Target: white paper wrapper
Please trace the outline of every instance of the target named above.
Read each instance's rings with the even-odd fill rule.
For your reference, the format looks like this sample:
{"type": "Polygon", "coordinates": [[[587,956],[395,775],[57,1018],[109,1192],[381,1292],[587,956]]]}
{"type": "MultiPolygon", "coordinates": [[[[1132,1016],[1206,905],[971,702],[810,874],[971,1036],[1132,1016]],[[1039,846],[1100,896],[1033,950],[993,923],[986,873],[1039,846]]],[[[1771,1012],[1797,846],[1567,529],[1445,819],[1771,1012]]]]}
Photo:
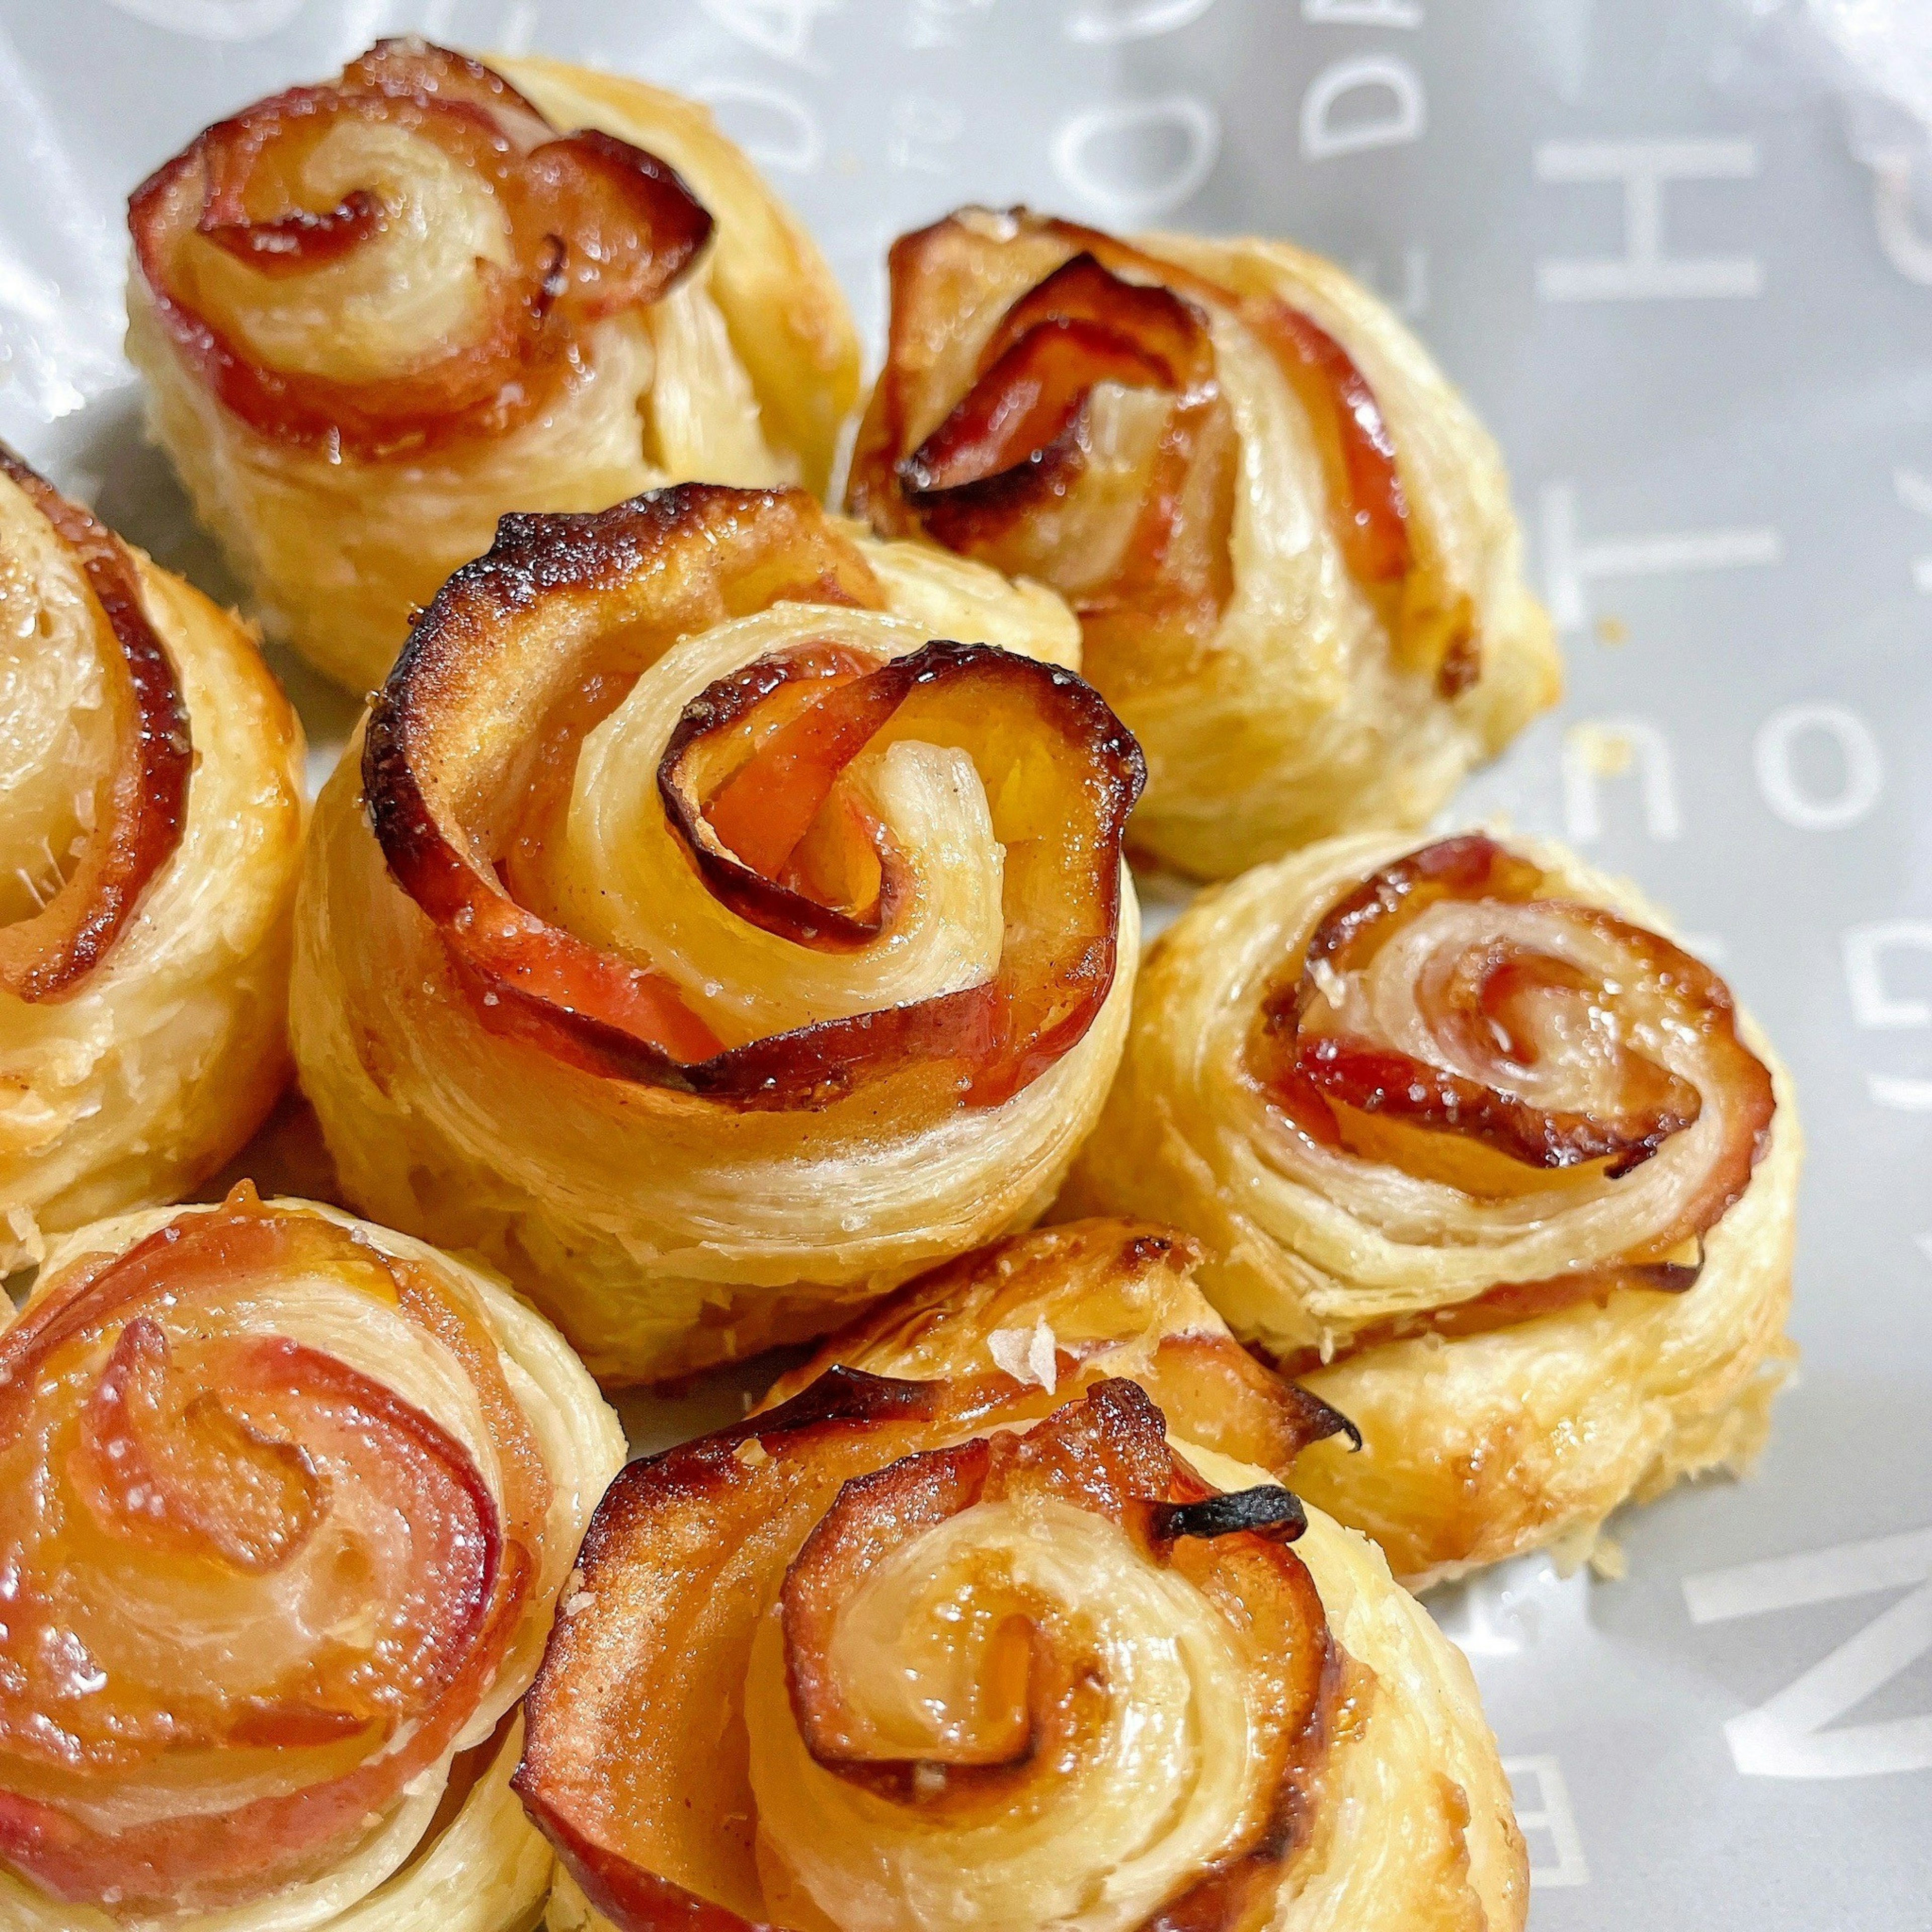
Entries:
{"type": "MultiPolygon", "coordinates": [[[[1922,1928],[1932,1922],[1932,5],[1900,0],[0,0],[0,432],[136,539],[218,595],[229,588],[158,456],[140,445],[138,400],[119,351],[125,192],[208,121],[296,80],[321,76],[379,34],[416,28],[474,50],[528,46],[641,74],[707,98],[812,224],[874,332],[888,239],[962,200],[1025,200],[1088,220],[1282,232],[1357,266],[1412,317],[1501,436],[1570,666],[1569,700],[1456,802],[1459,820],[1500,810],[1635,876],[1738,986],[1798,1071],[1810,1144],[1795,1324],[1805,1362],[1756,1479],[1681,1492],[1620,1526],[1628,1575],[1611,1583],[1526,1561],[1435,1603],[1474,1662],[1517,1784],[1540,1927],[1922,1928]]],[[[664,1442],[739,1408],[738,1390],[714,1384],[676,1405],[634,1405],[639,1442],[664,1442]]],[[[285,665],[322,758],[350,721],[346,702],[285,665]]]]}

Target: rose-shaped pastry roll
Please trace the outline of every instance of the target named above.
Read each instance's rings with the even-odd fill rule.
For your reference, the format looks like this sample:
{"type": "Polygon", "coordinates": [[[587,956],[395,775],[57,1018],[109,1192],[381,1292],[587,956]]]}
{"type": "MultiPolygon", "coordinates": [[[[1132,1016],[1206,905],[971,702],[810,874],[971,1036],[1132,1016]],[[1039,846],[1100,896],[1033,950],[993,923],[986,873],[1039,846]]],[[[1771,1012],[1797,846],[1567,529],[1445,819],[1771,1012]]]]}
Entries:
{"type": "Polygon", "coordinates": [[[1028,213],[965,209],[893,245],[888,353],[852,459],[850,500],[885,535],[916,535],[1060,590],[1082,617],[1088,674],[1142,742],[1150,778],[1132,831],[1137,850],[1198,876],[1223,877],[1310,840],[1366,824],[1422,824],[1476,760],[1491,754],[1557,694],[1558,668],[1548,622],[1521,582],[1519,533],[1495,446],[1418,344],[1379,302],[1330,263],[1281,243],[1155,236],[1134,242],[1028,213]]]}
{"type": "Polygon", "coordinates": [[[598,509],[656,484],[686,477],[822,488],[857,384],[857,344],[838,287],[812,242],[700,106],[646,86],[538,58],[478,62],[413,39],[382,41],[326,84],[291,88],[207,130],[132,196],[129,353],[150,382],[150,423],[269,625],[334,679],[366,691],[388,672],[413,614],[457,565],[481,553],[505,511],[598,509]]]}
{"type": "Polygon", "coordinates": [[[520,1742],[514,1706],[532,1675],[584,1524],[625,1452],[616,1421],[560,1336],[496,1280],[418,1243],[302,1201],[261,1202],[244,1183],[219,1206],[154,1210],[96,1224],[62,1241],[0,1348],[0,1507],[8,1580],[0,1640],[0,1922],[14,1932],[106,1932],[121,1920],[214,1932],[525,1932],[544,1899],[553,1862],[507,1790],[520,1742]]]}
{"type": "Polygon", "coordinates": [[[0,1274],[38,1258],[42,1237],[113,1211],[179,1197],[218,1168],[253,1132],[287,1078],[284,1026],[291,922],[303,823],[300,728],[241,624],[128,546],[2,448],[0,452],[0,1274]]]}
{"type": "Polygon", "coordinates": [[[1527,1873],[1504,1778],[1466,1666],[1364,1540],[1302,1506],[1262,1471],[1186,1441],[1134,1380],[1070,1373],[1058,1396],[982,1356],[959,1379],[896,1380],[834,1367],[780,1408],[628,1469],[600,1507],[531,1697],[516,1790],[561,1854],[553,1932],[779,1926],[854,1932],[973,1932],[1204,1927],[1517,1928],[1524,1922],[1527,1873]]]}
{"type": "Polygon", "coordinates": [[[1141,773],[1133,742],[1096,694],[1052,658],[1077,656],[1077,631],[1058,601],[922,547],[854,539],[802,494],[686,484],[593,517],[506,518],[495,548],[440,592],[321,802],[298,919],[296,1051],[349,1197],[379,1219],[488,1256],[548,1309],[604,1377],[656,1378],[826,1328],[916,1271],[1036,1217],[1052,1196],[1118,1062],[1137,951],[1138,914],[1120,843],[1141,773]]]}
{"type": "Polygon", "coordinates": [[[1382,1543],[1399,1575],[1424,1580],[1550,1544],[1580,1556],[1618,1504],[1654,1496],[1685,1473],[1747,1463],[1762,1444],[1784,1364],[1799,1138],[1788,1077],[1718,976],[1662,934],[1655,911],[1559,848],[1469,834],[1412,850],[1384,834],[1336,839],[1245,876],[1198,901],[1149,952],[1122,1074],[1064,1197],[1062,1211],[1158,1214],[1204,1240],[1202,1286],[1234,1328],[1360,1426],[1359,1455],[1318,1444],[1295,1466],[1297,1488],[1382,1543]]]}

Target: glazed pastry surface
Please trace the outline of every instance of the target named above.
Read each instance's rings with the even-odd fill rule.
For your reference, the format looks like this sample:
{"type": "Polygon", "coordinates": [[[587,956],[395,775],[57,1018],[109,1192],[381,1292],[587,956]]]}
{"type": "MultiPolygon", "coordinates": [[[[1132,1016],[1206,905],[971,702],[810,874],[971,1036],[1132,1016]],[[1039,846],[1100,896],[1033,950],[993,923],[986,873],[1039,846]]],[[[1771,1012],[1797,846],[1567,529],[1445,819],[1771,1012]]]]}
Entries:
{"type": "Polygon", "coordinates": [[[1300,1506],[1264,1470],[1188,1440],[1181,1413],[1244,1418],[1280,1450],[1334,1424],[1251,1362],[1215,1392],[1216,1358],[1240,1352],[1187,1282],[1188,1244],[1142,1225],[1097,1223],[1016,1238],[915,1285],[824,1352],[921,1368],[918,1380],[815,1363],[773,1392],[779,1406],[627,1472],[601,1508],[532,1696],[518,1791],[562,1856],[550,1922],[562,1932],[680,1923],[847,1928],[1158,1926],[1519,1928],[1527,1904],[1526,1868],[1504,1780],[1465,1665],[1364,1539],[1300,1506]],[[1141,1376],[1164,1376],[1174,1404],[1156,1408],[1141,1376]]]}
{"type": "Polygon", "coordinates": [[[296,1051],[350,1198],[388,1222],[485,1255],[550,1311],[602,1377],[651,1380],[823,1331],[920,1269],[1036,1217],[1053,1196],[1112,1077],[1130,1002],[1138,914],[1120,854],[1120,826],[1140,781],[1132,741],[1076,675],[1077,632],[1058,600],[932,550],[859,538],[803,495],[684,485],[590,518],[512,518],[493,551],[441,592],[320,803],[298,920],[296,1051]]]}
{"type": "Polygon", "coordinates": [[[284,1032],[290,924],[303,826],[302,731],[243,626],[121,540],[0,449],[0,848],[8,857],[0,889],[0,1274],[37,1261],[45,1238],[102,1215],[184,1194],[220,1166],[251,1134],[288,1077],[284,1032]]]}
{"type": "Polygon", "coordinates": [[[244,1183],[218,1206],[152,1210],[82,1228],[58,1244],[1,1347],[0,1449],[12,1572],[0,1694],[0,1924],[17,1932],[94,1932],[158,1918],[191,1932],[524,1932],[545,1897],[552,1862],[507,1790],[521,1737],[516,1713],[592,1508],[625,1455],[617,1422],[560,1337],[494,1277],[413,1240],[308,1202],[260,1200],[244,1183]]]}
{"type": "Polygon", "coordinates": [[[836,434],[856,394],[858,347],[840,291],[812,242],[700,106],[643,84],[536,57],[484,63],[412,39],[381,41],[327,84],[289,90],[208,130],[132,196],[129,353],[148,381],[150,423],[271,628],[351,690],[368,691],[387,674],[415,613],[456,566],[483,552],[506,511],[598,509],[651,486],[691,476],[753,485],[827,480],[836,434]]]}
{"type": "Polygon", "coordinates": [[[1378,301],[1332,264],[1283,243],[1155,235],[1132,242],[1028,213],[966,209],[894,244],[888,357],[860,428],[849,482],[852,506],[886,535],[916,535],[1060,590],[1082,619],[1088,674],[1143,744],[1150,782],[1132,832],[1136,853],[1196,876],[1222,878],[1313,839],[1371,824],[1421,826],[1467,772],[1556,699],[1560,680],[1549,622],[1522,583],[1520,535],[1496,447],[1416,340],[1378,301]]]}
{"type": "Polygon", "coordinates": [[[1416,850],[1395,835],[1336,839],[1252,873],[1202,898],[1149,950],[1123,1071],[1057,1213],[1142,1213],[1189,1229],[1206,1245],[1202,1285],[1236,1332],[1351,1418],[1366,1439],[1360,1455],[1312,1448],[1294,1474],[1309,1498],[1381,1541],[1398,1574],[1424,1580],[1546,1544],[1583,1556],[1612,1510],[1703,1468],[1744,1466],[1760,1448],[1792,1349],[1784,1338],[1800,1138],[1788,1075],[1719,980],[1663,935],[1664,920],[1631,891],[1554,845],[1468,834],[1416,850]]]}

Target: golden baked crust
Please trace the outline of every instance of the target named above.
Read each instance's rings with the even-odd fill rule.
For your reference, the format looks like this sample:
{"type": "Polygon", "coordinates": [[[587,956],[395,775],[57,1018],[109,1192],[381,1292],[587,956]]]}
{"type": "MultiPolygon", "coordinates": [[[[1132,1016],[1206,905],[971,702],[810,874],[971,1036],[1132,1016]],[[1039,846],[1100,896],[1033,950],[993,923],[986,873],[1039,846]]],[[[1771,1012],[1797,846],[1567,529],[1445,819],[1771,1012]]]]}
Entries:
{"type": "Polygon", "coordinates": [[[1202,1284],[1238,1334],[1264,1348],[1360,1427],[1364,1451],[1312,1448],[1294,1472],[1310,1498],[1380,1540],[1398,1574],[1424,1580],[1552,1544],[1582,1556],[1612,1510],[1703,1468],[1744,1466],[1763,1442],[1771,1397],[1793,1352],[1784,1339],[1800,1138],[1789,1076],[1753,1024],[1733,1015],[1721,983],[1662,939],[1663,919],[1632,890],[1552,844],[1470,838],[1423,850],[1486,868],[1491,884],[1420,913],[1360,968],[1304,962],[1312,934],[1342,932],[1336,910],[1372,898],[1379,880],[1396,907],[1416,874],[1400,836],[1378,832],[1327,842],[1206,895],[1149,950],[1121,1075],[1056,1212],[1153,1214],[1191,1231],[1208,1248],[1202,1284]],[[1438,1106],[1438,1069],[1475,1067],[1484,1041],[1455,1045],[1456,959],[1468,959],[1478,988],[1468,1010],[1541,1041],[1534,1052],[1490,1078],[1573,1115],[1529,1120],[1552,1136],[1547,1164],[1504,1158],[1476,1132],[1399,1120],[1390,1090],[1349,1112],[1342,1140],[1278,1083],[1295,1064],[1335,1084],[1348,1058],[1307,1034],[1301,1047],[1329,1060],[1292,1059],[1299,986],[1340,971],[1331,987],[1370,1032],[1421,1052],[1415,1092],[1438,1106]],[[1618,1098],[1627,1078],[1661,1092],[1663,1114],[1618,1151],[1618,1098]],[[1561,1018],[1570,999],[1594,1000],[1602,1019],[1563,1043],[1561,1018]],[[1619,1044],[1579,1054],[1575,1039],[1619,1044]],[[1437,989],[1417,1006],[1418,976],[1437,989]]]}
{"type": "Polygon", "coordinates": [[[1525,1922],[1528,1870],[1508,1786],[1466,1664],[1363,1538],[1312,1511],[1304,1522],[1275,1472],[1204,1447],[1194,1431],[1267,1414],[1260,1388],[1230,1397],[1200,1367],[1224,1349],[1258,1383],[1287,1388],[1244,1357],[1190,1283],[1191,1244],[1144,1224],[1096,1222],[1013,1238],[912,1284],[786,1378],[754,1418],[621,1479],[586,1542],[580,1595],[545,1658],[517,1787],[562,1854],[550,1921],[556,1932],[635,1932],[657,1912],[709,1911],[723,1929],[768,1921],[818,1928],[972,1927],[1012,1922],[1013,1892],[1056,1925],[1512,1929],[1525,1922]],[[994,1739],[1010,1688],[985,1634],[1023,1623],[1030,1671],[1056,1684],[1065,1656],[1102,1632],[1106,1666],[1062,1704],[1036,1704],[1030,1755],[1005,1766],[994,1739]],[[1257,1828],[1248,1780],[1275,1700],[1320,1658],[1313,1708],[1276,1777],[1272,1826],[1257,1828]],[[1172,1481],[1226,1516],[1184,1529],[1146,1485],[1172,1481]],[[1289,1549],[1232,1524],[1286,1523],[1289,1549]],[[1242,1661],[1251,1640],[1271,1660],[1261,1677],[1242,1661]],[[652,1802],[661,1786],[684,1795],[682,1810],[652,1802]],[[1131,1769],[1111,1747],[1135,1736],[1131,1769]]]}
{"type": "MultiPolygon", "coordinates": [[[[240,1516],[172,1515],[196,1478],[193,1442],[221,1405],[251,1400],[248,1364],[278,1350],[283,1384],[252,1390],[254,1400],[316,1404],[293,1424],[306,1468],[327,1474],[319,1521],[292,1520],[269,1562],[242,1550],[176,1576],[163,1560],[171,1546],[86,1504],[118,1541],[122,1581],[140,1585],[143,1628],[173,1630],[184,1656],[225,1628],[249,1634],[228,1666],[271,1685],[304,1662],[279,1653],[297,1633],[313,1650],[316,1685],[333,1684],[328,1644],[356,1645],[353,1618],[325,1638],[275,1610],[278,1578],[303,1582],[319,1612],[363,1560],[382,1563],[385,1532],[330,1436],[329,1404],[355,1388],[370,1442],[404,1455],[460,1456],[512,1537],[497,1571],[514,1621],[496,1640],[496,1662],[448,1720],[449,1744],[389,1802],[256,1896],[248,1896],[248,1858],[272,1873],[284,1846],[266,1826],[244,1844],[242,1892],[202,1910],[184,1900],[166,1922],[191,1932],[524,1932],[538,1919],[551,1878],[552,1858],[508,1789],[522,1740],[516,1702],[531,1677],[590,1510],[626,1454],[618,1422],[560,1337],[494,1276],[416,1241],[312,1202],[257,1200],[244,1186],[220,1205],[145,1211],[82,1228],[56,1243],[7,1343],[10,1373],[27,1360],[34,1416],[94,1388],[93,1410],[128,1359],[158,1360],[162,1394],[151,1420],[142,1395],[128,1399],[133,1454],[163,1488],[174,1536],[268,1535],[275,1519],[232,1490],[221,1507],[240,1516]],[[23,1352],[23,1338],[53,1309],[66,1310],[63,1356],[23,1352]],[[197,1380],[218,1361],[242,1366],[214,1381],[197,1380]],[[535,1498],[533,1516],[518,1517],[518,1498],[535,1498]]],[[[80,1875],[94,1897],[53,1898],[18,1869],[0,1873],[0,1923],[14,1932],[110,1932],[157,1904],[130,1895],[118,1907],[96,1873],[80,1875]]],[[[112,1646],[114,1590],[94,1585],[93,1642],[112,1646]]],[[[29,1543],[14,1625],[29,1627],[38,1553],[29,1543]]],[[[447,1587],[460,1552],[446,1550],[436,1572],[414,1580],[425,1595],[447,1587]]],[[[280,1774],[274,1748],[250,1746],[260,1792],[280,1774]]],[[[184,1754],[169,1776],[212,1775],[206,1756],[184,1754]]],[[[422,1612],[398,1598],[371,1610],[398,1621],[422,1612]]],[[[142,1691],[118,1678],[111,1694],[138,1714],[142,1691]]],[[[183,1708],[208,1703],[209,1685],[196,1678],[183,1708]]],[[[2,1753],[11,1808],[17,1760],[2,1753]]],[[[286,1440],[252,1437],[256,1456],[286,1440]]],[[[172,1791],[164,1778],[152,1802],[164,1807],[172,1791]]],[[[411,1532],[430,1534],[419,1512],[411,1532]]],[[[84,1481],[70,1460],[64,1481],[84,1481]]]]}
{"type": "Polygon", "coordinates": [[[349,1198],[386,1220],[484,1253],[548,1310],[603,1378],[653,1379],[820,1332],[922,1268],[1039,1215],[1097,1111],[1117,1058],[1130,1000],[1138,915],[1118,845],[1135,772],[1131,746],[1094,694],[1067,672],[1078,636],[1058,600],[928,550],[855,538],[802,496],[686,486],[587,520],[525,519],[439,598],[377,710],[367,758],[359,736],[320,799],[298,920],[295,1049],[349,1198]],[[694,760],[745,757],[735,707],[833,688],[858,697],[871,667],[916,683],[876,742],[869,724],[838,754],[788,838],[819,869],[862,881],[845,910],[800,896],[782,851],[759,874],[723,840],[723,770],[688,777],[694,760]]]}
{"type": "Polygon", "coordinates": [[[1558,693],[1558,665],[1549,621],[1522,582],[1520,534],[1498,452],[1416,339],[1378,299],[1330,262],[1283,243],[1153,235],[1130,244],[1069,224],[969,208],[894,245],[891,346],[854,449],[852,502],[886,534],[921,534],[1060,589],[1083,616],[1090,674],[1144,746],[1150,782],[1132,830],[1136,850],[1196,876],[1222,878],[1311,840],[1369,824],[1420,826],[1473,764],[1493,754],[1558,693]]]}
{"type": "Polygon", "coordinates": [[[44,1236],[191,1190],[248,1138],[288,1077],[284,1030],[290,923],[304,821],[301,728],[244,628],[9,460],[0,471],[0,596],[13,702],[0,730],[0,832],[20,868],[0,890],[16,971],[0,982],[0,1274],[38,1259],[44,1236]],[[67,940],[32,938],[74,900],[67,940]]]}
{"type": "MultiPolygon", "coordinates": [[[[338,371],[351,397],[369,369],[414,380],[404,348],[419,336],[426,355],[475,329],[478,304],[496,298],[477,251],[504,249],[495,202],[404,143],[398,160],[382,122],[364,167],[388,199],[392,238],[420,212],[428,239],[416,248],[376,236],[400,261],[374,266],[375,289],[334,287],[355,268],[355,253],[326,254],[311,274],[236,263],[193,235],[198,176],[158,196],[164,169],[132,203],[138,260],[130,282],[128,354],[148,380],[150,432],[166,449],[268,628],[352,691],[368,691],[387,673],[415,612],[457,566],[487,549],[498,516],[510,510],[597,510],[650,487],[691,476],[754,485],[799,482],[821,490],[858,382],[858,344],[838,288],[812,240],[700,106],[640,82],[536,57],[494,59],[488,68],[418,44],[387,42],[354,65],[383,64],[385,88],[419,101],[486,77],[518,89],[502,110],[526,141],[559,130],[599,130],[676,169],[691,232],[650,239],[665,265],[633,296],[547,322],[570,339],[564,374],[546,385],[516,375],[474,421],[440,417],[429,393],[415,418],[387,436],[328,430],[326,406],[298,425],[262,422],[222,400],[212,386],[195,322],[167,305],[191,270],[195,300],[214,305],[238,340],[260,337],[273,400],[283,372],[338,371]],[[296,330],[266,331],[308,284],[318,290],[296,330]],[[373,343],[350,350],[358,304],[370,312],[373,343]],[[552,124],[524,135],[532,109],[552,124]],[[473,249],[460,244],[470,225],[483,237],[473,249]]],[[[311,200],[345,193],[333,173],[305,188],[311,200]]]]}

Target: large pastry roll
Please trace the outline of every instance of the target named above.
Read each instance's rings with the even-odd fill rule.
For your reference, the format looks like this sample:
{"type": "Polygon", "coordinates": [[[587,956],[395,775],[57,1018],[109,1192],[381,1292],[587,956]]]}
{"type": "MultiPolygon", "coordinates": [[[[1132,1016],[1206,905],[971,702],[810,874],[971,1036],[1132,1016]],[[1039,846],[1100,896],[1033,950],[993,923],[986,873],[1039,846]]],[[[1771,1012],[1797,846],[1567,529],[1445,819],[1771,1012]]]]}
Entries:
{"type": "Polygon", "coordinates": [[[542,1904],[553,1861],[508,1792],[520,1738],[514,1708],[533,1672],[585,1522],[626,1452],[616,1420],[558,1335],[496,1280],[422,1244],[305,1202],[260,1200],[245,1183],[218,1206],[154,1210],[94,1225],[58,1244],[0,1349],[0,1538],[7,1551],[6,1616],[0,1626],[0,1924],[12,1932],[108,1932],[119,1922],[165,1923],[182,1932],[526,1932],[542,1904]]]}
{"type": "Polygon", "coordinates": [[[119,539],[3,448],[0,450],[0,1275],[39,1258],[44,1234],[189,1191],[247,1140],[274,1101],[289,1072],[284,1030],[291,914],[302,844],[303,742],[298,723],[241,624],[119,539]]]}
{"type": "Polygon", "coordinates": [[[381,1220],[487,1256],[546,1307],[604,1378],[657,1378],[826,1328],[920,1269],[1035,1218],[1053,1196],[1118,1062],[1137,954],[1138,912],[1120,847],[1141,770],[1131,737],[1072,670],[1078,633],[1058,600],[924,548],[855,538],[803,494],[686,484],[593,516],[506,518],[495,547],[439,592],[320,803],[298,918],[296,1052],[349,1198],[381,1220]]]}
{"type": "Polygon", "coordinates": [[[1685,1473],[1748,1463],[1766,1437],[1770,1400],[1792,1352],[1784,1340],[1800,1142],[1788,1076],[1716,975],[1663,934],[1661,918],[1634,893],[1554,845],[1466,834],[1414,850],[1381,833],[1336,839],[1249,874],[1202,898],[1150,950],[1122,1072],[1060,1210],[1159,1215],[1204,1240],[1203,1287],[1235,1330],[1358,1425],[1360,1454],[1316,1446],[1295,1466],[1297,1488],[1382,1544],[1399,1575],[1425,1580],[1546,1544],[1581,1556],[1618,1504],[1655,1495],[1685,1473]]]}
{"type": "Polygon", "coordinates": [[[1132,242],[1028,212],[967,208],[893,244],[888,356],[860,431],[849,478],[852,505],[886,535],[915,535],[1059,589],[1081,616],[1089,675],[1142,743],[1150,780],[1132,829],[1136,850],[1197,876],[1223,877],[1315,838],[1366,824],[1423,824],[1477,760],[1492,754],[1558,694],[1558,666],[1548,621],[1521,581],[1520,536],[1499,454],[1420,345],[1377,299],[1330,262],[1282,243],[1154,236],[1132,242]]]}
{"type": "Polygon", "coordinates": [[[913,1379],[832,1366],[776,1408],[628,1470],[599,1508],[531,1698],[517,1790],[561,1855],[552,1932],[782,1926],[829,1932],[1025,1932],[1025,1928],[1517,1928],[1524,1922],[1527,1875],[1508,1791],[1466,1666],[1363,1539],[1302,1506],[1267,1471],[1192,1440],[1184,1414],[1279,1452],[1336,1424],[1244,1358],[1186,1282],[1186,1245],[1143,1227],[1099,1225],[1013,1242],[920,1286],[847,1345],[946,1372],[913,1379]]]}
{"type": "Polygon", "coordinates": [[[328,83],[290,88],[206,130],[132,196],[129,353],[149,381],[150,422],[272,629],[354,690],[381,682],[414,614],[457,565],[481,553],[506,510],[596,510],[652,485],[682,478],[822,488],[858,383],[857,343],[837,286],[811,240],[700,106],[644,85],[536,58],[476,61],[414,39],[380,41],[328,83]]]}

